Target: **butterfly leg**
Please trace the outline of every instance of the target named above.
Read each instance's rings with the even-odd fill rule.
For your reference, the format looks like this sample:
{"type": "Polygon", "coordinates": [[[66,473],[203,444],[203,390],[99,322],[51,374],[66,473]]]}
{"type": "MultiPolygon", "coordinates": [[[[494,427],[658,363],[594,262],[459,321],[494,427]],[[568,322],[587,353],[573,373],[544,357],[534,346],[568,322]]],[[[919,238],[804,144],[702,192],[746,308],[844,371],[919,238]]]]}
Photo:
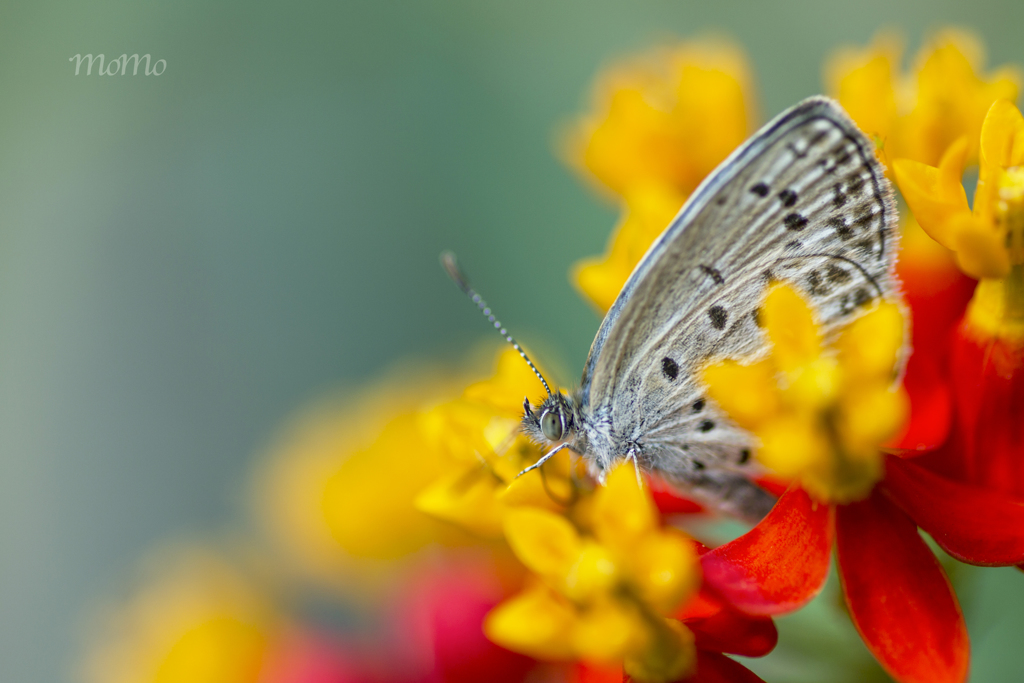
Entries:
{"type": "Polygon", "coordinates": [[[632,460],[638,485],[642,489],[643,487],[643,481],[638,460],[638,454],[640,450],[639,445],[634,443],[629,448],[626,456],[626,460],[632,460]]]}
{"type": "Polygon", "coordinates": [[[520,472],[515,478],[518,478],[531,471],[540,467],[552,457],[560,451],[568,447],[569,443],[563,443],[553,449],[540,458],[537,462],[529,466],[520,472]]]}

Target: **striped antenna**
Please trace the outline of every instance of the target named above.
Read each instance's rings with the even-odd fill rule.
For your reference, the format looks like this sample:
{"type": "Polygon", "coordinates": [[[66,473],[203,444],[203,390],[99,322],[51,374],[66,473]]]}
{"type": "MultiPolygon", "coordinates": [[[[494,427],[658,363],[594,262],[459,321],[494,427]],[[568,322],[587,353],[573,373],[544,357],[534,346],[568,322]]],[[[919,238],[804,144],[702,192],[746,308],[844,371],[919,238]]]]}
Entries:
{"type": "Polygon", "coordinates": [[[446,251],[441,254],[441,263],[448,274],[464,293],[468,295],[504,339],[515,349],[537,376],[550,397],[552,393],[545,379],[525,352],[496,318],[484,300],[470,287],[466,278],[458,267],[455,256],[451,251],[446,251]]]}

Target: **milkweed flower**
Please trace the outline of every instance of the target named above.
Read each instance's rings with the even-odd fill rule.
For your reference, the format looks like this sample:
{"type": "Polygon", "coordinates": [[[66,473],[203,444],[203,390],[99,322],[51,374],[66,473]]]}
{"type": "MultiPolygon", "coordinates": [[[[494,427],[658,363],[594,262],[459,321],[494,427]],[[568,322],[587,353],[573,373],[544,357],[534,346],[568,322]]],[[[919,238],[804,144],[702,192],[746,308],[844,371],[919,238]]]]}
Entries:
{"type": "Polygon", "coordinates": [[[561,512],[574,494],[569,453],[558,454],[543,470],[541,477],[515,478],[521,471],[541,457],[541,452],[519,429],[524,397],[544,392],[543,385],[514,349],[508,348],[498,354],[494,376],[467,386],[459,398],[443,403],[420,415],[418,428],[428,443],[445,455],[447,465],[443,473],[415,496],[415,504],[420,512],[454,524],[484,538],[501,539],[504,534],[504,516],[511,507],[530,504],[561,512]]]}
{"type": "MultiPolygon", "coordinates": [[[[834,53],[825,67],[826,88],[844,107],[858,126],[876,141],[880,158],[888,167],[895,158],[907,158],[934,165],[953,141],[964,135],[975,141],[987,108],[997,98],[1015,99],[1021,85],[1021,73],[1016,67],[1004,66],[984,74],[984,51],[981,42],[967,32],[947,29],[934,34],[920,49],[911,70],[905,73],[900,70],[901,42],[896,33],[882,32],[867,48],[846,48],[834,53]]],[[[976,157],[976,145],[964,151],[976,157]]]]}
{"type": "Polygon", "coordinates": [[[936,168],[910,160],[896,160],[896,178],[911,209],[926,232],[954,253],[960,269],[979,280],[972,297],[945,348],[948,354],[949,392],[952,397],[951,437],[927,460],[939,470],[964,481],[1024,499],[1024,466],[1020,457],[1024,436],[1020,418],[1024,400],[1024,241],[1024,118],[1014,105],[1004,99],[993,103],[980,131],[979,179],[972,208],[960,180],[970,143],[966,137],[951,144],[936,168]]]}
{"type": "Polygon", "coordinates": [[[114,611],[93,635],[94,643],[85,664],[85,678],[91,683],[138,683],[142,681],[169,683],[256,683],[264,667],[272,656],[272,645],[284,627],[282,616],[267,598],[265,588],[236,564],[210,548],[193,547],[163,551],[142,586],[121,609],[114,611]]]}
{"type": "Polygon", "coordinates": [[[610,472],[606,485],[578,503],[568,516],[529,506],[519,507],[505,516],[505,535],[514,553],[536,576],[524,591],[492,610],[484,627],[495,642],[542,659],[579,660],[604,665],[620,663],[634,680],[651,682],[679,680],[699,670],[705,673],[743,668],[719,654],[724,651],[759,657],[774,648],[777,635],[770,619],[745,617],[711,597],[697,593],[701,585],[695,542],[670,527],[661,527],[653,501],[639,483],[628,463],[610,472]]]}
{"type": "Polygon", "coordinates": [[[881,444],[899,428],[906,409],[900,390],[892,386],[898,370],[904,323],[894,304],[884,303],[851,323],[838,337],[832,350],[824,348],[808,303],[786,285],[772,288],[764,305],[765,330],[773,345],[770,357],[748,366],[727,362],[709,365],[704,374],[711,395],[736,422],[751,429],[762,441],[757,458],[795,481],[760,525],[738,539],[703,554],[701,561],[706,581],[737,607],[753,614],[780,614],[800,607],[821,589],[827,574],[829,554],[835,544],[844,594],[851,617],[869,649],[892,676],[900,681],[963,681],[967,674],[969,643],[961,609],[941,566],[917,533],[918,524],[952,555],[985,564],[1024,560],[1024,506],[996,498],[881,451],[881,444]]]}
{"type": "Polygon", "coordinates": [[[562,155],[582,177],[619,202],[623,217],[611,238],[604,256],[583,260],[575,265],[572,278],[585,297],[602,312],[608,309],[636,263],[705,176],[750,135],[755,117],[750,72],[745,55],[738,47],[722,39],[704,39],[658,48],[607,68],[595,85],[592,110],[570,126],[563,136],[562,155]]]}

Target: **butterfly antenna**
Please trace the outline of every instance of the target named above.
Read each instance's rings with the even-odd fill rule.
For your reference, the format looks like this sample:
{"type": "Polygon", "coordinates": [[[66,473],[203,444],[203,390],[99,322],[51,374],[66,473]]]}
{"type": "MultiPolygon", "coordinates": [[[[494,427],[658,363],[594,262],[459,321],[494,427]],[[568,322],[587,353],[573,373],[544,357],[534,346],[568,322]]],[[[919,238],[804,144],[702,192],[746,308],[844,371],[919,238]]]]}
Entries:
{"type": "Polygon", "coordinates": [[[542,383],[549,396],[553,395],[548,384],[543,376],[521,347],[496,318],[481,296],[470,287],[465,276],[458,267],[455,256],[452,252],[446,251],[441,254],[441,263],[448,274],[464,293],[469,296],[499,333],[519,354],[532,370],[542,383]]]}

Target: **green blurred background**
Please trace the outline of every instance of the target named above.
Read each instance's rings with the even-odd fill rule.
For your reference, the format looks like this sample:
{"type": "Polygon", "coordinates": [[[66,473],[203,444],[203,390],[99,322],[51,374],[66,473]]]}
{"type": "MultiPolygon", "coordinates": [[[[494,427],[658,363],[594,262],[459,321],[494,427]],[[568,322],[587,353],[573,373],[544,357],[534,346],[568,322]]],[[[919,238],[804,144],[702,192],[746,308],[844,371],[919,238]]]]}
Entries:
{"type": "MultiPolygon", "coordinates": [[[[821,88],[820,64],[838,43],[865,44],[882,25],[904,30],[912,53],[928,30],[953,23],[976,30],[989,47],[990,64],[1024,63],[1024,4],[1018,0],[958,2],[777,2],[632,0],[542,1],[432,0],[265,3],[243,2],[39,2],[0,2],[0,681],[29,683],[70,680],[87,611],[115,588],[138,556],[162,538],[217,529],[240,514],[239,493],[252,457],[289,413],[324,391],[370,379],[401,356],[457,358],[488,333],[482,320],[440,271],[436,255],[450,246],[510,328],[576,375],[599,321],[566,282],[569,263],[600,251],[617,216],[564,169],[553,153],[554,130],[585,105],[592,76],[606,61],[664,38],[720,32],[735,37],[749,53],[757,79],[762,120],[821,88]],[[69,56],[150,52],[168,63],[161,77],[76,77],[69,56]]],[[[970,573],[968,616],[974,644],[974,681],[1016,681],[1024,677],[1024,576],[1006,569],[970,573]]]]}

